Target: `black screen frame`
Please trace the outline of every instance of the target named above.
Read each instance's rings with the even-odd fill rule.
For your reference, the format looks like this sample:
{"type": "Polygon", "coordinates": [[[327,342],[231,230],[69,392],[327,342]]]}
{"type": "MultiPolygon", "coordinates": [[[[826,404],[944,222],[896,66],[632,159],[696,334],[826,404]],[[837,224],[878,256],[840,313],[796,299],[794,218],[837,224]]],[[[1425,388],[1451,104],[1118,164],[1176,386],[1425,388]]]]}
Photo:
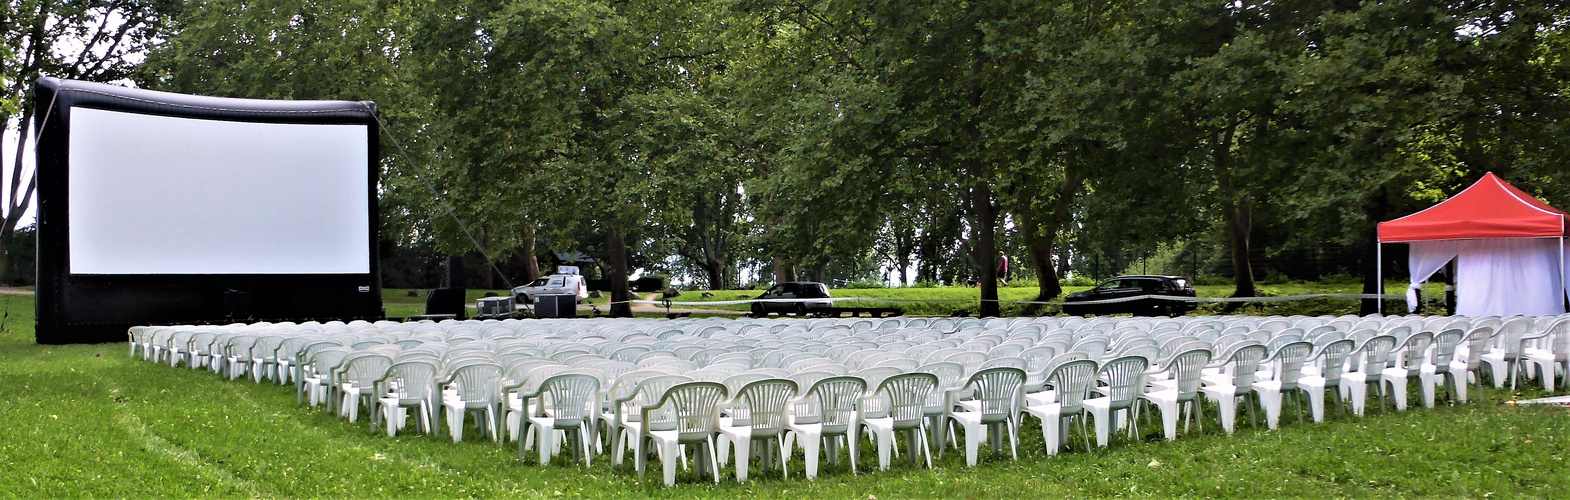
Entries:
{"type": "Polygon", "coordinates": [[[258,321],[382,320],[383,316],[380,281],[378,188],[380,171],[379,124],[375,103],[351,101],[284,101],[209,97],[161,92],[55,78],[41,78],[34,87],[35,116],[40,118],[36,140],[37,227],[36,341],[41,344],[93,343],[125,340],[128,327],[140,325],[207,324],[258,321]],[[74,275],[70,273],[69,207],[69,155],[71,110],[78,107],[146,115],[256,123],[358,125],[368,126],[368,226],[369,272],[361,274],[198,274],[74,275]]]}

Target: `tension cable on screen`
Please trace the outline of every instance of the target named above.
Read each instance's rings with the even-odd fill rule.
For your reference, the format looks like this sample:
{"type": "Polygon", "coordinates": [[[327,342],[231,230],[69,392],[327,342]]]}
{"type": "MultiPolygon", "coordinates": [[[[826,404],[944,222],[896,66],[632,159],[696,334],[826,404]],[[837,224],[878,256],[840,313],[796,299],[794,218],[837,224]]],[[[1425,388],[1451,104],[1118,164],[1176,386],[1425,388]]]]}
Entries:
{"type": "Polygon", "coordinates": [[[383,131],[399,151],[400,155],[409,166],[410,173],[424,185],[458,226],[471,243],[497,275],[501,277],[508,289],[514,288],[512,283],[488,255],[467,227],[456,214],[454,210],[428,180],[420,175],[418,166],[414,164],[409,154],[393,134],[379,114],[373,114],[383,131]]]}

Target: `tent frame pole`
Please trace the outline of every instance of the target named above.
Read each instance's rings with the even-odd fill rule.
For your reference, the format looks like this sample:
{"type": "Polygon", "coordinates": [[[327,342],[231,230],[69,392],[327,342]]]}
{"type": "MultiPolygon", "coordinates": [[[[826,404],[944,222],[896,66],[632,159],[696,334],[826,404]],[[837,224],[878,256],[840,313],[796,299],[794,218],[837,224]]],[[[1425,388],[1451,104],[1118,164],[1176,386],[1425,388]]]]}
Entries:
{"type": "Polygon", "coordinates": [[[1382,249],[1383,243],[1378,241],[1376,236],[1376,294],[1380,296],[1377,300],[1376,312],[1383,315],[1383,301],[1384,287],[1382,271],[1382,249]]]}
{"type": "Polygon", "coordinates": [[[1570,287],[1565,283],[1567,274],[1565,263],[1565,236],[1559,237],[1559,257],[1561,285],[1561,294],[1560,301],[1562,305],[1566,299],[1570,299],[1570,287]]]}

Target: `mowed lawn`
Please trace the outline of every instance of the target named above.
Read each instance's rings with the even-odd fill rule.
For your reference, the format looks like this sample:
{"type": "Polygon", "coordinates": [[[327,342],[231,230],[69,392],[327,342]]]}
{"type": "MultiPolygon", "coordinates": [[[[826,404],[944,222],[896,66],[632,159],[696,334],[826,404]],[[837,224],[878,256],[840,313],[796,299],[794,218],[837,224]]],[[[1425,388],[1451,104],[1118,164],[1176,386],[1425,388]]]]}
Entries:
{"type": "MultiPolygon", "coordinates": [[[[975,287],[903,287],[876,289],[834,289],[829,292],[835,298],[866,298],[874,301],[843,302],[838,305],[854,307],[901,307],[909,315],[934,316],[948,316],[958,313],[974,316],[979,308],[980,289],[975,287]]],[[[1236,314],[1265,315],[1326,315],[1357,314],[1360,302],[1356,299],[1334,298],[1318,298],[1299,301],[1269,302],[1248,305],[1232,312],[1236,314]]],[[[1261,296],[1274,297],[1325,294],[1361,294],[1361,283],[1293,282],[1258,286],[1261,296]]],[[[1037,298],[1038,290],[1035,286],[1009,286],[999,288],[999,299],[1005,316],[1058,314],[1060,307],[1053,305],[1034,305],[1027,303],[1037,298]]],[[[724,290],[716,291],[696,290],[683,292],[672,300],[678,302],[724,302],[746,300],[760,294],[762,290],[724,290]]],[[[1236,287],[1228,285],[1203,285],[1195,287],[1198,297],[1221,298],[1230,296],[1236,287]]],[[[1424,288],[1425,299],[1442,300],[1443,284],[1431,283],[1424,288]]],[[[1195,314],[1215,314],[1221,311],[1223,304],[1204,303],[1195,314]]],[[[745,304],[704,306],[677,306],[747,311],[749,306],[745,304]]],[[[1403,294],[1407,284],[1400,282],[1387,282],[1386,294],[1403,294]]],[[[1387,311],[1404,310],[1404,301],[1387,301],[1387,311]]],[[[1064,295],[1087,290],[1088,286],[1064,287],[1064,295]]]]}
{"type": "Polygon", "coordinates": [[[1560,408],[1507,406],[1508,392],[1487,390],[1470,404],[1381,413],[1304,425],[1289,416],[1276,432],[1242,426],[1234,436],[1222,434],[1211,410],[1204,430],[1169,443],[1156,440],[1159,424],[1145,426],[1149,436],[1139,442],[1116,441],[1110,449],[1087,452],[1077,446],[1059,457],[1044,457],[1038,422],[1026,420],[1018,462],[983,452],[983,464],[971,470],[952,449],[930,471],[897,459],[892,470],[877,472],[870,442],[863,441],[860,473],[853,475],[846,465],[827,467],[816,482],[803,480],[800,453],[789,465],[790,479],[754,469],[751,483],[700,481],[691,470],[682,472],[674,489],[662,486],[657,470],[640,482],[629,465],[612,469],[603,454],[589,468],[562,460],[546,467],[518,458],[516,447],[500,448],[470,432],[459,445],[444,437],[406,434],[393,439],[371,431],[365,420],[352,424],[296,403],[292,386],[224,381],[213,375],[128,358],[125,344],[44,346],[33,344],[31,296],[1,298],[9,312],[0,335],[0,484],[6,497],[538,497],[1023,498],[1080,496],[1375,497],[1564,497],[1570,482],[1565,456],[1570,414],[1560,408]]]}

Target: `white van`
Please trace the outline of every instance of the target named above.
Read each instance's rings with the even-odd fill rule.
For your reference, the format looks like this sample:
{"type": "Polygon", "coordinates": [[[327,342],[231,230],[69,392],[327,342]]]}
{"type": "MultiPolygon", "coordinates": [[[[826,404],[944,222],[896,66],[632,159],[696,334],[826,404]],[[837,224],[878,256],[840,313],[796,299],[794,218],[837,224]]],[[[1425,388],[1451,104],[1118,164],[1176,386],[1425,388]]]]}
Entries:
{"type": "Polygon", "coordinates": [[[519,303],[532,303],[536,295],[576,295],[578,304],[588,298],[588,290],[583,276],[575,274],[554,274],[537,279],[528,285],[517,287],[512,290],[515,298],[519,303]]]}

